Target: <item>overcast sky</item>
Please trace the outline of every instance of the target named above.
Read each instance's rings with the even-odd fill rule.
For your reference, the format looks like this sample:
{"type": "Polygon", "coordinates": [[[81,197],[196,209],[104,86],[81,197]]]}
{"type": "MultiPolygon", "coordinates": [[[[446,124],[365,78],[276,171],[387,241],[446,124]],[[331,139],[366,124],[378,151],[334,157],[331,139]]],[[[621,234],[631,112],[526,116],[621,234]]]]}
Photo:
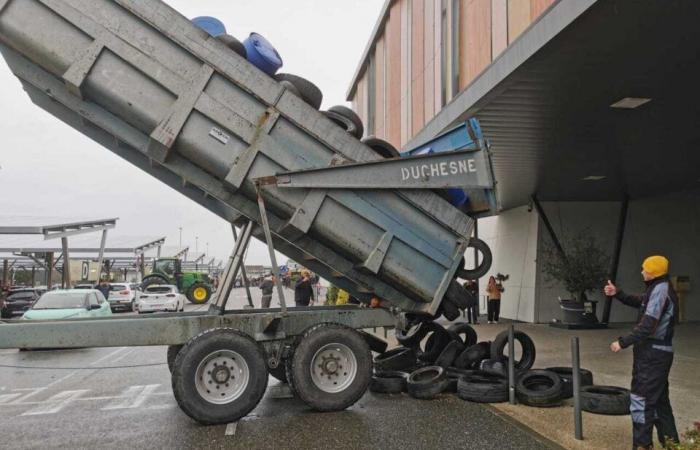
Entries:
{"type": "MultiPolygon", "coordinates": [[[[204,252],[208,241],[210,256],[224,259],[230,254],[233,243],[228,223],[138,169],[31,104],[19,83],[4,63],[0,61],[0,184],[0,225],[3,217],[22,216],[41,216],[87,218],[120,217],[115,235],[166,237],[168,246],[177,246],[181,226],[183,242],[194,250],[195,236],[199,236],[199,251],[204,252]]],[[[225,22],[229,33],[243,41],[253,30],[267,37],[276,47],[284,60],[283,71],[301,75],[315,82],[324,92],[324,108],[345,102],[345,93],[382,6],[383,0],[167,0],[169,4],[189,18],[209,14],[225,22]]],[[[269,264],[269,257],[263,245],[256,242],[249,251],[247,264],[269,264]]],[[[100,242],[96,234],[95,246],[100,242]]]]}

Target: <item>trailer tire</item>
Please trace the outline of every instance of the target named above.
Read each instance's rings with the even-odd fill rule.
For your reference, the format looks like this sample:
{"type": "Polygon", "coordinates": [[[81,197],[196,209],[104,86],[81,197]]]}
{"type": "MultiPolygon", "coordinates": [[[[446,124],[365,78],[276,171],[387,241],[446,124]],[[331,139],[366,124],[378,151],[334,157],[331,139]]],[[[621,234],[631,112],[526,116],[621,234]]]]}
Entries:
{"type": "Polygon", "coordinates": [[[489,358],[491,343],[487,341],[478,343],[467,348],[457,357],[453,364],[455,368],[464,369],[472,369],[483,360],[489,358]]]}
{"type": "Polygon", "coordinates": [[[630,390],[621,387],[609,386],[597,386],[586,386],[581,388],[581,408],[585,411],[597,414],[608,415],[626,415],[630,413],[630,390]]]}
{"type": "Polygon", "coordinates": [[[413,397],[419,399],[433,399],[448,388],[449,382],[446,376],[445,369],[437,366],[427,366],[419,369],[411,373],[407,382],[407,392],[413,397]]]}
{"type": "Polygon", "coordinates": [[[170,345],[167,349],[167,361],[168,369],[172,375],[174,365],[178,354],[183,347],[183,345],[170,345]]]}
{"type": "Polygon", "coordinates": [[[386,141],[378,138],[374,136],[365,137],[361,142],[369,147],[382,157],[387,159],[392,158],[400,157],[400,153],[398,151],[393,145],[386,141]]]}
{"type": "Polygon", "coordinates": [[[189,301],[194,304],[199,305],[207,303],[210,299],[212,294],[212,290],[210,286],[204,283],[193,283],[187,291],[186,296],[189,301]]]}
{"type": "Polygon", "coordinates": [[[464,350],[464,346],[460,341],[453,340],[447,344],[447,345],[436,360],[435,362],[435,366],[439,366],[445,369],[453,365],[454,361],[464,350]]]}
{"type": "Polygon", "coordinates": [[[321,106],[323,99],[323,93],[315,84],[304,78],[299,76],[287,73],[279,73],[273,76],[278,82],[287,81],[293,85],[299,93],[300,98],[315,109],[318,110],[321,106]]]}
{"type": "Polygon", "coordinates": [[[563,386],[560,377],[556,373],[544,370],[531,370],[521,375],[516,382],[516,394],[519,401],[526,405],[540,407],[545,407],[556,406],[560,404],[563,386]]]}
{"type": "Polygon", "coordinates": [[[373,376],[369,385],[369,390],[372,392],[386,394],[398,394],[406,391],[408,373],[399,371],[388,371],[386,372],[378,372],[373,376]]]}
{"type": "Polygon", "coordinates": [[[424,350],[419,354],[418,358],[423,361],[430,363],[433,363],[440,355],[452,338],[445,328],[435,322],[425,322],[423,326],[426,330],[430,334],[426,340],[424,350]]]}
{"type": "Polygon", "coordinates": [[[372,356],[368,344],[358,332],[343,325],[331,323],[322,323],[308,329],[302,336],[291,357],[287,375],[296,395],[309,406],[318,411],[336,411],[343,410],[355,403],[366,392],[372,376],[372,356]]]}
{"type": "Polygon", "coordinates": [[[461,399],[473,402],[482,403],[493,403],[504,402],[508,400],[508,385],[506,381],[502,379],[478,372],[473,374],[464,376],[458,379],[458,395],[461,399]]]}
{"type": "Polygon", "coordinates": [[[262,398],[267,387],[268,377],[259,375],[268,373],[263,350],[253,339],[231,328],[217,328],[205,331],[190,340],[176,356],[172,378],[172,386],[175,399],[182,410],[195,421],[205,425],[214,425],[234,422],[243,417],[255,408],[262,398]]]}
{"type": "MultiPolygon", "coordinates": [[[[552,367],[544,369],[558,374],[563,384],[562,395],[562,399],[567,399],[573,397],[573,367],[552,367]]],[[[593,375],[591,371],[586,369],[581,368],[580,373],[581,387],[593,385],[593,375]]]]}
{"type": "Polygon", "coordinates": [[[376,371],[386,372],[407,370],[415,367],[417,358],[414,348],[399,347],[383,353],[374,358],[374,367],[376,371]]]}
{"type": "MultiPolygon", "coordinates": [[[[519,341],[522,347],[522,352],[521,359],[515,362],[515,368],[522,371],[528,370],[532,368],[534,364],[536,356],[536,350],[535,345],[531,338],[525,333],[521,331],[514,331],[514,340],[519,341]]],[[[497,359],[507,357],[504,353],[505,346],[508,344],[508,331],[503,331],[496,336],[491,347],[491,359],[497,359]]]]}
{"type": "Polygon", "coordinates": [[[464,266],[457,272],[458,277],[467,280],[475,280],[482,277],[487,274],[491,267],[493,259],[493,256],[490,247],[483,240],[476,238],[470,238],[467,248],[473,248],[482,254],[482,261],[480,265],[473,269],[465,269],[464,266]]]}
{"type": "Polygon", "coordinates": [[[454,324],[448,327],[447,330],[454,333],[459,336],[462,341],[463,345],[468,348],[474,345],[478,342],[478,337],[476,332],[472,326],[467,323],[462,322],[454,324]],[[462,340],[461,335],[465,335],[462,340]]]}

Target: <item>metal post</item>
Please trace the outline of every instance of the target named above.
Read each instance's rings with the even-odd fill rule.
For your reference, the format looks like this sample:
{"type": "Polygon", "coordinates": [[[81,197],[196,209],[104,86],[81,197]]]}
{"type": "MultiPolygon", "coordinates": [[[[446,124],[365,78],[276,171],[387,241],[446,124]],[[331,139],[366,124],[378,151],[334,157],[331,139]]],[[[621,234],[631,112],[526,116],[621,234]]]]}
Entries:
{"type": "Polygon", "coordinates": [[[575,436],[576,440],[583,440],[581,403],[580,398],[580,387],[581,383],[580,376],[580,365],[579,342],[579,337],[571,337],[572,357],[572,372],[574,407],[574,414],[575,436]]]}
{"type": "Polygon", "coordinates": [[[9,265],[9,261],[6,259],[4,259],[3,262],[2,283],[2,287],[6,287],[8,283],[9,265]]]}
{"type": "Polygon", "coordinates": [[[145,254],[141,253],[141,255],[139,257],[139,267],[140,277],[142,281],[145,276],[145,254]]]}
{"type": "MultiPolygon", "coordinates": [[[[617,275],[623,238],[626,225],[626,221],[628,209],[629,199],[626,194],[622,201],[616,234],[616,238],[613,252],[613,256],[608,276],[611,281],[615,283],[617,275]]],[[[612,303],[612,297],[608,297],[606,296],[603,313],[602,322],[606,324],[609,323],[612,303]]]]}
{"type": "Polygon", "coordinates": [[[533,203],[549,234],[560,256],[563,260],[567,259],[563,248],[550,222],[539,201],[534,194],[531,198],[533,203]]]}
{"type": "MultiPolygon", "coordinates": [[[[100,249],[98,255],[98,268],[97,281],[99,282],[101,278],[103,267],[104,251],[106,244],[107,233],[108,229],[102,230],[100,249]]],[[[89,280],[89,275],[88,278],[89,280]]]]}
{"type": "Polygon", "coordinates": [[[210,311],[224,314],[227,301],[233,288],[238,271],[241,266],[243,261],[243,257],[251,237],[254,224],[249,221],[244,227],[240,239],[236,240],[233,251],[225,268],[217,296],[216,303],[210,306],[210,311]]]}
{"type": "MultiPolygon", "coordinates": [[[[241,272],[242,278],[248,301],[249,306],[254,309],[254,304],[252,298],[245,268],[245,262],[242,258],[241,265],[241,272]]],[[[234,239],[237,243],[238,240],[237,233],[234,225],[231,224],[232,231],[234,239]]],[[[235,284],[235,279],[233,281],[235,284]]]]}
{"type": "Polygon", "coordinates": [[[161,248],[163,248],[159,245],[158,247],[157,245],[157,254],[156,258],[159,259],[160,259],[161,255],[161,248]]]}
{"type": "Polygon", "coordinates": [[[287,314],[287,308],[285,300],[279,272],[279,267],[276,260],[275,252],[268,221],[264,202],[259,185],[256,185],[258,204],[261,217],[261,222],[265,236],[271,260],[273,275],[274,275],[280,304],[283,316],[287,314]]]}
{"type": "Polygon", "coordinates": [[[62,245],[63,263],[63,279],[62,283],[64,288],[70,288],[71,283],[70,266],[70,260],[68,246],[68,241],[67,237],[62,237],[61,240],[62,245]]]}
{"type": "Polygon", "coordinates": [[[510,404],[516,404],[515,387],[515,362],[514,339],[514,325],[510,323],[508,331],[508,374],[509,396],[509,400],[510,404]]]}
{"type": "Polygon", "coordinates": [[[31,287],[35,287],[36,281],[36,268],[33,266],[31,270],[31,287]]]}
{"type": "Polygon", "coordinates": [[[54,262],[54,256],[53,252],[50,252],[46,254],[46,281],[47,287],[50,291],[52,284],[52,277],[54,262]]]}

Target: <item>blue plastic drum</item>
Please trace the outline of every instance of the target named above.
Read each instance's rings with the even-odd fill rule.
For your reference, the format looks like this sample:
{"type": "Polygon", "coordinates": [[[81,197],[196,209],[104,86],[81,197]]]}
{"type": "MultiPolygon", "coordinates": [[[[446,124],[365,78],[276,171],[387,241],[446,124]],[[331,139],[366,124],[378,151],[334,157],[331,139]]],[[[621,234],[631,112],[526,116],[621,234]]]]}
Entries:
{"type": "Polygon", "coordinates": [[[193,24],[207,32],[207,33],[213,37],[215,37],[226,34],[226,29],[224,24],[219,20],[213,17],[207,16],[201,16],[192,19],[191,21],[193,24]]]}
{"type": "Polygon", "coordinates": [[[283,63],[282,59],[275,48],[262,36],[256,33],[251,33],[249,37],[243,43],[246,49],[248,61],[269,75],[272,76],[282,67],[283,63]]]}

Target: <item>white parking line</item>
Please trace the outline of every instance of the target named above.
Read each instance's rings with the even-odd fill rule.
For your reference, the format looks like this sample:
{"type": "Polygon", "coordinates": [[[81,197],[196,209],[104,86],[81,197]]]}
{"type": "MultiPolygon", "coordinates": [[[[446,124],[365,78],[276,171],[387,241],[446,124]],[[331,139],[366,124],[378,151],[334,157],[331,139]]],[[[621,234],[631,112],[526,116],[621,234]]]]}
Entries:
{"type": "Polygon", "coordinates": [[[151,384],[153,385],[137,386],[132,386],[126,389],[123,394],[110,404],[101,409],[104,410],[131,409],[141,407],[143,404],[161,384],[151,384]]]}
{"type": "Polygon", "coordinates": [[[0,405],[8,403],[11,401],[16,399],[25,394],[19,393],[15,393],[13,394],[8,394],[0,395],[0,405]]]}
{"type": "Polygon", "coordinates": [[[53,414],[58,412],[73,401],[88,391],[89,390],[75,390],[71,391],[64,391],[51,397],[42,405],[23,413],[22,416],[39,415],[53,414]]]}
{"type": "Polygon", "coordinates": [[[234,423],[229,423],[226,428],[225,433],[226,436],[234,436],[236,432],[237,428],[237,422],[232,422],[234,423]]]}

